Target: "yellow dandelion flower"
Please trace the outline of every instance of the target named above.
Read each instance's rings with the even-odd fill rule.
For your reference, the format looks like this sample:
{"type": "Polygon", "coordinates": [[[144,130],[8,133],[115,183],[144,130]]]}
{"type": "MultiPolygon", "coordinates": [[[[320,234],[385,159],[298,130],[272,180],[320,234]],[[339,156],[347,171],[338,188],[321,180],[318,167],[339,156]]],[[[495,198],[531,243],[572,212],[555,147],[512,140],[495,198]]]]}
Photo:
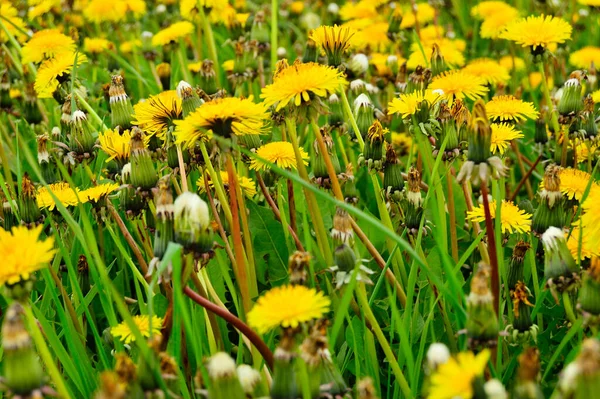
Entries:
{"type": "Polygon", "coordinates": [[[368,25],[357,31],[352,38],[352,46],[358,49],[369,49],[375,51],[385,51],[390,46],[391,42],[387,34],[389,26],[389,22],[376,22],[368,25]]]}
{"type": "Polygon", "coordinates": [[[446,64],[451,68],[462,67],[465,63],[465,58],[463,53],[464,49],[464,42],[460,40],[453,40],[442,38],[422,43],[425,53],[428,57],[427,63],[418,43],[413,43],[411,46],[411,53],[407,61],[407,69],[414,70],[418,66],[424,66],[431,61],[432,51],[434,44],[437,45],[443,57],[446,64]]]}
{"type": "MultiPolygon", "coordinates": [[[[503,199],[501,207],[501,228],[503,233],[528,233],[531,228],[531,221],[532,215],[527,213],[511,202],[507,202],[503,199]]],[[[467,213],[467,219],[477,223],[486,221],[485,220],[484,206],[482,205],[475,208],[471,211],[467,213]]],[[[496,202],[493,201],[489,203],[492,220],[496,218],[496,202]]]]}
{"type": "Polygon", "coordinates": [[[484,19],[495,15],[499,10],[503,10],[508,7],[512,7],[504,1],[483,1],[472,7],[470,12],[472,17],[480,19],[484,19]]]}
{"type": "Polygon", "coordinates": [[[524,137],[521,131],[516,130],[514,126],[508,123],[492,123],[491,126],[492,131],[491,142],[491,152],[494,153],[499,152],[503,155],[512,140],[524,137]]]}
{"type": "MultiPolygon", "coordinates": [[[[250,178],[243,176],[238,176],[237,181],[241,188],[243,193],[249,198],[254,197],[257,193],[256,187],[254,181],[250,178]]],[[[229,182],[229,173],[226,171],[220,171],[221,180],[224,186],[228,186],[229,182]]],[[[205,192],[206,190],[204,180],[204,175],[201,175],[197,182],[197,187],[200,192],[205,192]]],[[[213,188],[214,184],[209,175],[208,184],[209,188],[213,188]]]]}
{"type": "MultiPolygon", "coordinates": [[[[586,229],[581,230],[578,226],[574,226],[571,231],[569,237],[567,241],[567,246],[569,250],[576,260],[580,255],[582,260],[583,259],[595,257],[600,256],[600,246],[591,244],[593,243],[590,239],[589,234],[586,234],[586,229]]],[[[579,224],[576,221],[575,224],[579,224]]]]}
{"type": "MultiPolygon", "coordinates": [[[[267,163],[262,161],[262,159],[275,164],[281,168],[288,169],[296,169],[297,163],[295,153],[292,144],[288,142],[272,142],[262,146],[257,150],[256,154],[260,159],[253,158],[250,165],[250,169],[259,171],[268,169],[270,167],[267,163]]],[[[307,165],[308,154],[300,147],[300,152],[304,162],[307,165]]]]}
{"type": "Polygon", "coordinates": [[[372,5],[365,1],[360,1],[355,3],[351,2],[346,2],[340,9],[339,14],[341,18],[345,21],[355,19],[369,19],[373,20],[379,16],[377,10],[372,5]]]}
{"type": "MultiPolygon", "coordinates": [[[[390,55],[379,53],[372,53],[369,60],[370,64],[374,66],[379,76],[390,76],[393,74],[388,62],[390,55]]],[[[399,65],[403,64],[405,60],[401,57],[396,55],[397,60],[397,64],[399,65]]]]}
{"type": "Polygon", "coordinates": [[[445,34],[444,27],[437,25],[429,25],[420,29],[420,40],[426,43],[430,42],[434,42],[443,38],[445,34]]]}
{"type": "MultiPolygon", "coordinates": [[[[5,20],[4,25],[6,29],[19,43],[23,43],[27,39],[27,35],[22,32],[27,31],[27,25],[18,15],[18,10],[9,2],[4,2],[0,2],[0,14],[5,20]]],[[[8,37],[2,28],[0,31],[0,43],[8,42],[8,37]]]]}
{"type": "Polygon", "coordinates": [[[490,355],[490,351],[486,349],[476,355],[471,352],[461,352],[454,358],[449,359],[446,363],[440,365],[432,377],[430,390],[428,399],[452,399],[456,398],[469,399],[473,398],[473,382],[475,378],[482,376],[487,365],[490,355]]]}
{"type": "MultiPolygon", "coordinates": [[[[148,337],[159,334],[163,323],[163,319],[157,316],[153,316],[151,321],[149,315],[141,315],[139,316],[133,316],[132,318],[135,325],[143,337],[148,337]]],[[[129,326],[125,321],[120,324],[111,328],[111,334],[125,344],[129,344],[135,341],[135,337],[129,326]]]]}
{"type": "Polygon", "coordinates": [[[311,32],[309,36],[315,43],[317,47],[321,49],[322,53],[327,55],[330,60],[335,60],[334,65],[341,63],[341,57],[350,47],[352,43],[351,41],[356,32],[356,31],[350,28],[336,25],[332,26],[321,26],[311,32]]]}
{"type": "Polygon", "coordinates": [[[510,95],[501,95],[493,98],[486,105],[486,112],[490,120],[497,121],[515,121],[513,122],[523,121],[526,119],[534,119],[538,117],[538,113],[535,109],[533,103],[521,101],[522,100],[510,95]]]}
{"type": "Polygon", "coordinates": [[[519,11],[515,8],[508,5],[506,3],[498,2],[503,4],[492,13],[483,17],[483,21],[480,28],[480,33],[481,37],[495,39],[499,38],[508,24],[517,19],[519,15],[519,11]]]}
{"type": "Polygon", "coordinates": [[[347,82],[342,72],[332,67],[310,62],[312,63],[296,63],[280,71],[274,78],[273,83],[263,88],[261,95],[267,107],[277,104],[276,110],[279,110],[287,105],[293,100],[295,106],[299,106],[303,103],[309,103],[311,99],[311,95],[320,97],[324,97],[328,96],[347,84],[347,82]]]}
{"type": "Polygon", "coordinates": [[[22,98],[22,93],[20,89],[14,88],[10,88],[9,91],[9,97],[12,99],[22,98]]]}
{"type": "Polygon", "coordinates": [[[137,39],[136,39],[131,40],[122,42],[119,46],[119,51],[126,54],[131,53],[136,49],[142,48],[142,44],[141,40],[137,39]]]}
{"type": "Polygon", "coordinates": [[[269,116],[268,112],[262,103],[255,103],[252,98],[242,99],[235,97],[227,97],[207,102],[199,107],[182,121],[175,121],[176,127],[175,133],[178,143],[184,143],[188,146],[192,145],[198,140],[208,140],[214,134],[224,137],[229,137],[233,135],[256,135],[262,133],[269,116]]]}
{"type": "Polygon", "coordinates": [[[101,38],[85,38],[83,46],[85,51],[89,53],[98,54],[113,48],[113,44],[108,40],[101,38]]]}
{"type": "Polygon", "coordinates": [[[596,90],[595,92],[591,93],[592,98],[595,103],[600,103],[600,90],[596,90]]]}
{"type": "Polygon", "coordinates": [[[27,15],[30,20],[33,20],[48,13],[54,8],[58,8],[61,4],[61,0],[44,0],[37,2],[34,6],[31,2],[30,5],[32,5],[28,10],[27,15]]]}
{"type": "Polygon", "coordinates": [[[579,50],[572,52],[569,57],[569,63],[574,66],[578,68],[585,69],[590,69],[592,64],[596,66],[600,66],[600,47],[590,46],[586,46],[579,50]]]}
{"type": "Polygon", "coordinates": [[[402,15],[402,21],[400,27],[402,29],[406,29],[411,28],[415,26],[415,21],[418,21],[421,26],[433,21],[435,14],[435,9],[431,5],[426,2],[416,3],[416,19],[415,14],[411,8],[412,7],[406,7],[398,8],[397,12],[402,15]]]}
{"type": "Polygon", "coordinates": [[[203,63],[202,61],[197,61],[199,62],[192,62],[188,63],[188,70],[191,72],[195,73],[199,73],[202,69],[203,63]]]}
{"type": "MultiPolygon", "coordinates": [[[[223,70],[227,72],[232,72],[234,68],[235,64],[235,60],[227,60],[222,63],[223,70]]],[[[202,63],[200,61],[200,67],[202,63]]]]}
{"type": "MultiPolygon", "coordinates": [[[[560,180],[560,188],[562,193],[570,200],[574,199],[579,200],[582,198],[586,188],[592,177],[589,173],[581,170],[570,168],[564,168],[559,172],[560,180]]],[[[596,182],[592,182],[592,188],[600,188],[600,186],[596,182]]]]}
{"type": "Polygon", "coordinates": [[[38,63],[46,59],[52,58],[65,53],[73,53],[75,50],[75,44],[73,39],[63,34],[57,29],[47,29],[35,33],[27,43],[23,46],[21,54],[22,56],[22,63],[24,64],[32,62],[38,63]]]}
{"type": "Polygon", "coordinates": [[[595,7],[600,7],[600,0],[578,0],[578,3],[584,5],[595,7]]]}
{"type": "Polygon", "coordinates": [[[413,143],[412,137],[409,134],[403,133],[392,132],[391,137],[391,143],[398,155],[408,154],[411,150],[413,143]]]}
{"type": "MultiPolygon", "coordinates": [[[[51,211],[55,209],[56,203],[50,192],[57,198],[60,203],[66,207],[76,205],[79,203],[76,190],[71,187],[67,182],[60,182],[58,183],[51,184],[46,187],[42,187],[37,191],[36,196],[38,207],[41,209],[47,209],[51,211]]],[[[82,197],[82,201],[85,202],[85,201],[82,197]]]]}
{"type": "Polygon", "coordinates": [[[85,55],[80,53],[76,54],[71,52],[60,54],[55,58],[44,61],[38,71],[35,79],[34,88],[37,94],[38,98],[52,98],[54,92],[58,87],[61,81],[65,79],[68,74],[72,71],[77,56],[77,66],[88,60],[85,55]]]}
{"type": "MultiPolygon", "coordinates": [[[[583,214],[581,218],[581,225],[583,226],[586,236],[595,247],[600,247],[598,244],[600,240],[600,189],[597,185],[593,185],[587,198],[582,204],[583,214]]],[[[580,222],[576,222],[578,226],[580,222]]]]}
{"type": "Polygon", "coordinates": [[[190,35],[194,30],[194,25],[187,21],[181,21],[173,24],[166,28],[161,30],[154,35],[152,39],[152,45],[157,46],[163,46],[172,42],[178,42],[178,40],[182,39],[190,35]]]}
{"type": "Polygon", "coordinates": [[[513,57],[509,55],[507,56],[501,57],[499,61],[499,64],[506,68],[508,71],[512,71],[513,69],[516,71],[524,71],[526,67],[525,62],[522,58],[517,57],[513,57]]]}
{"type": "Polygon", "coordinates": [[[554,44],[562,43],[571,38],[572,27],[569,23],[559,18],[541,15],[542,16],[531,16],[514,21],[507,25],[504,32],[501,33],[500,37],[517,43],[525,47],[529,46],[534,48],[541,47],[546,48],[554,44]]]}
{"type": "MultiPolygon", "coordinates": [[[[528,80],[529,85],[533,88],[537,88],[542,82],[543,81],[543,77],[541,73],[537,71],[533,71],[535,72],[532,72],[528,75],[527,80],[523,79],[524,83],[528,80]]],[[[552,77],[548,77],[548,87],[553,87],[554,85],[553,79],[552,77]]]]}
{"type": "Polygon", "coordinates": [[[118,0],[121,2],[125,3],[127,11],[132,13],[137,19],[146,13],[146,2],[143,0],[118,0]]]}
{"type": "Polygon", "coordinates": [[[178,96],[175,90],[170,90],[162,92],[134,105],[134,115],[135,120],[131,122],[136,125],[141,129],[146,132],[148,136],[156,136],[162,139],[170,126],[174,125],[174,121],[181,118],[183,114],[181,100],[178,96]]]}
{"type": "Polygon", "coordinates": [[[288,285],[271,289],[267,293],[260,297],[252,309],[248,314],[248,321],[250,325],[260,333],[263,334],[278,326],[286,328],[294,328],[301,324],[312,320],[321,318],[328,310],[331,302],[329,298],[324,296],[322,292],[318,292],[314,289],[299,285],[292,286],[288,285]]]}
{"type": "Polygon", "coordinates": [[[480,98],[488,91],[485,80],[479,77],[471,75],[461,70],[455,70],[446,72],[435,77],[429,85],[429,89],[436,90],[442,90],[445,98],[446,98],[451,102],[455,99],[462,99],[466,97],[473,100],[480,98]]]}
{"type": "Polygon", "coordinates": [[[19,226],[15,227],[9,232],[0,227],[0,257],[2,260],[2,266],[0,269],[0,285],[10,284],[14,284],[20,281],[29,279],[31,274],[44,267],[51,262],[55,254],[54,245],[54,238],[51,236],[44,240],[40,240],[40,235],[44,226],[40,225],[31,229],[24,226],[19,226]]]}
{"type": "Polygon", "coordinates": [[[116,183],[102,183],[84,190],[80,192],[80,197],[88,201],[97,202],[106,197],[113,192],[117,190],[120,186],[116,183]]]}
{"type": "Polygon", "coordinates": [[[302,1],[295,1],[290,4],[290,11],[295,14],[297,14],[297,15],[302,13],[304,9],[304,2],[302,1]]]}
{"type": "Polygon", "coordinates": [[[115,159],[121,162],[126,162],[129,158],[131,147],[131,135],[130,130],[126,130],[121,133],[114,130],[109,129],[99,135],[99,142],[101,149],[110,157],[105,161],[108,162],[115,159]]]}
{"type": "Polygon", "coordinates": [[[96,23],[109,22],[118,22],[122,20],[126,17],[127,9],[127,5],[125,1],[92,0],[84,7],[83,14],[88,21],[96,23]]]}
{"type": "Polygon", "coordinates": [[[401,94],[399,98],[394,98],[388,105],[388,114],[399,114],[405,119],[416,113],[421,108],[421,103],[425,101],[431,105],[435,104],[442,98],[440,92],[430,90],[420,91],[421,90],[411,93],[401,94]]]}
{"type": "Polygon", "coordinates": [[[463,69],[466,73],[483,78],[490,85],[506,84],[510,79],[509,71],[495,60],[485,58],[481,58],[472,61],[466,66],[463,69]]]}

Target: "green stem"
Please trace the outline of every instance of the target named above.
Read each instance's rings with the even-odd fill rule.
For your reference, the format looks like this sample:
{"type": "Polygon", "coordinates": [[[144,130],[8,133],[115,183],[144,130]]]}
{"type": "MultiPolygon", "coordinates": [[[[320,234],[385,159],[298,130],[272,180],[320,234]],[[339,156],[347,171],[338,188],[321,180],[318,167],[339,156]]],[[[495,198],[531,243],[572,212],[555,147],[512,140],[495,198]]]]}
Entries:
{"type": "MultiPolygon", "coordinates": [[[[558,143],[560,131],[560,126],[558,121],[558,117],[553,105],[550,95],[545,68],[545,64],[541,62],[539,64],[539,69],[542,76],[542,84],[545,102],[551,115],[551,121],[555,136],[555,149],[558,149],[559,143],[558,143]]],[[[566,137],[563,137],[563,143],[567,142],[566,137]]],[[[562,158],[561,163],[562,165],[562,158]]]]}
{"type": "Polygon", "coordinates": [[[567,291],[564,291],[562,294],[563,302],[565,310],[566,315],[569,321],[573,324],[577,321],[577,318],[574,313],[572,305],[571,300],[567,291]]]}
{"type": "Polygon", "coordinates": [[[209,20],[202,7],[200,7],[200,11],[204,30],[207,40],[207,44],[209,49],[210,56],[214,64],[214,69],[215,71],[217,84],[220,89],[221,83],[220,68],[213,31],[209,20]]]}
{"type": "Polygon", "coordinates": [[[212,181],[214,185],[217,196],[221,204],[224,213],[228,223],[231,227],[232,217],[231,210],[229,207],[227,198],[225,195],[224,190],[221,184],[221,181],[214,168],[210,160],[206,147],[205,143],[201,141],[200,146],[201,152],[205,161],[205,164],[207,168],[212,181]]]}
{"type": "Polygon", "coordinates": [[[370,325],[379,343],[383,350],[393,372],[397,379],[397,381],[405,397],[412,398],[412,393],[407,381],[391,348],[389,343],[379,325],[377,320],[369,306],[364,283],[359,283],[356,290],[356,293],[365,318],[370,325]]]}
{"type": "Polygon", "coordinates": [[[277,32],[278,34],[278,11],[279,13],[278,4],[278,0],[271,0],[271,29],[270,42],[271,70],[274,70],[277,59],[278,37],[277,32]]]}

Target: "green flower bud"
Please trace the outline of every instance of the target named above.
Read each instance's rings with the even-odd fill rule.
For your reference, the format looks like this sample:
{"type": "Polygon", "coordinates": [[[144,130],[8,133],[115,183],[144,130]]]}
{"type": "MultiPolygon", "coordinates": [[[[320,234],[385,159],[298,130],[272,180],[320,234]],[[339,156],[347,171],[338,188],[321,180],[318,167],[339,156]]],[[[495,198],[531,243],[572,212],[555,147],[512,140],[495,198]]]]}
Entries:
{"type": "Polygon", "coordinates": [[[421,66],[417,66],[414,72],[409,75],[406,89],[405,93],[412,93],[416,91],[424,91],[427,87],[431,81],[432,73],[430,69],[426,69],[421,66]]]}
{"type": "Polygon", "coordinates": [[[584,274],[581,288],[579,294],[577,308],[582,313],[587,324],[598,325],[600,322],[600,258],[594,257],[588,270],[584,274]]]}
{"type": "Polygon", "coordinates": [[[272,399],[296,399],[302,395],[302,389],[298,381],[298,371],[296,367],[296,360],[297,356],[296,352],[295,331],[289,328],[284,330],[278,346],[274,354],[274,367],[273,376],[270,393],[272,399]]]}
{"type": "Polygon", "coordinates": [[[259,43],[265,44],[270,43],[270,32],[268,24],[267,26],[265,15],[263,11],[256,12],[250,32],[250,39],[255,40],[259,43]]]}
{"type": "Polygon", "coordinates": [[[576,359],[565,367],[561,374],[559,382],[559,387],[563,396],[576,399],[594,398],[600,388],[600,341],[596,338],[589,338],[584,340],[579,354],[576,359]]]}
{"type": "Polygon", "coordinates": [[[388,132],[388,129],[384,129],[379,121],[376,119],[368,130],[366,139],[364,145],[363,153],[359,158],[359,164],[366,164],[369,170],[382,170],[387,158],[384,153],[385,134],[388,132]]]}
{"type": "Polygon", "coordinates": [[[523,272],[524,268],[524,260],[527,250],[531,247],[528,243],[523,241],[519,241],[515,246],[508,267],[508,271],[507,284],[509,291],[513,291],[519,281],[524,281],[524,276],[523,272]]]}
{"type": "Polygon", "coordinates": [[[156,208],[156,227],[154,241],[154,256],[161,259],[164,254],[169,243],[174,241],[174,209],[173,198],[170,187],[165,180],[160,180],[157,187],[154,191],[154,200],[156,208]]]}
{"type": "Polygon", "coordinates": [[[47,144],[49,140],[49,136],[47,134],[37,135],[37,141],[38,149],[37,156],[41,171],[44,179],[47,184],[51,184],[57,181],[56,174],[56,167],[51,160],[47,147],[47,144]]]}
{"type": "Polygon", "coordinates": [[[576,114],[583,110],[582,87],[580,81],[576,78],[571,78],[564,83],[563,92],[557,107],[559,113],[563,116],[571,116],[576,114]]]}
{"type": "Polygon", "coordinates": [[[527,199],[522,199],[518,204],[518,208],[530,214],[534,214],[535,210],[531,202],[527,199]]]}
{"type": "Polygon", "coordinates": [[[431,59],[431,72],[432,76],[436,76],[446,71],[447,67],[442,54],[438,45],[435,42],[433,45],[431,59]]]}
{"type": "Polygon", "coordinates": [[[145,208],[147,204],[136,188],[132,187],[131,182],[131,172],[132,168],[130,163],[127,163],[122,169],[121,175],[123,184],[125,184],[125,188],[119,191],[120,205],[121,209],[130,217],[140,215],[141,211],[145,208]]]}
{"type": "Polygon", "coordinates": [[[214,69],[214,64],[212,60],[205,59],[202,64],[199,75],[200,79],[200,88],[208,95],[213,95],[218,92],[216,77],[216,73],[214,69]]]}
{"type": "Polygon", "coordinates": [[[133,186],[141,191],[147,192],[155,186],[158,180],[158,176],[150,154],[144,143],[143,133],[139,128],[135,127],[132,129],[130,158],[131,170],[131,183],[133,186]]]}
{"type": "Polygon", "coordinates": [[[7,231],[11,231],[13,227],[18,225],[19,221],[15,213],[14,214],[14,210],[18,209],[17,201],[13,200],[8,200],[3,202],[3,228],[7,231]]]}
{"type": "Polygon", "coordinates": [[[418,234],[421,224],[421,220],[423,216],[423,200],[420,187],[421,181],[421,173],[416,168],[411,166],[411,167],[408,173],[408,185],[406,193],[406,199],[401,203],[404,214],[404,221],[403,225],[407,228],[409,234],[416,235],[418,234]]]}
{"type": "Polygon", "coordinates": [[[541,117],[537,119],[535,123],[534,138],[535,143],[540,144],[542,145],[547,143],[548,141],[548,135],[546,122],[544,118],[545,117],[541,117]]]}
{"type": "Polygon", "coordinates": [[[544,396],[538,384],[540,369],[539,350],[534,347],[528,347],[518,357],[519,366],[518,368],[516,382],[511,397],[515,399],[543,399],[544,396]]]}
{"type": "MultiPolygon", "coordinates": [[[[312,164],[314,179],[318,185],[329,190],[331,187],[331,182],[325,160],[324,156],[321,153],[316,139],[313,145],[314,149],[314,161],[312,164]]],[[[332,137],[321,128],[321,133],[331,162],[333,165],[336,175],[341,174],[341,168],[337,153],[334,151],[332,137]]]]}
{"type": "Polygon", "coordinates": [[[401,30],[401,25],[403,17],[401,16],[403,15],[398,12],[392,12],[390,16],[387,34],[388,37],[391,41],[401,30]]]}
{"type": "Polygon", "coordinates": [[[467,299],[467,321],[466,326],[469,339],[469,346],[473,348],[488,347],[495,346],[497,342],[498,332],[498,319],[495,314],[493,302],[493,296],[489,287],[489,266],[481,263],[471,282],[471,291],[467,299]]]}
{"type": "Polygon", "coordinates": [[[22,188],[19,197],[19,211],[22,222],[28,225],[39,223],[42,218],[37,202],[37,191],[27,172],[25,172],[22,179],[22,188]]]}
{"type": "Polygon", "coordinates": [[[178,196],[174,203],[174,219],[175,241],[182,245],[185,249],[192,252],[197,256],[201,256],[212,251],[213,242],[212,233],[210,227],[210,216],[208,206],[197,194],[189,192],[184,192],[178,196]]]}
{"type": "Polygon", "coordinates": [[[204,103],[198,96],[194,91],[191,85],[185,81],[181,80],[177,87],[177,93],[182,102],[182,112],[184,118],[194,111],[204,103]]]}
{"type": "Polygon", "coordinates": [[[564,199],[560,187],[560,168],[556,165],[550,165],[545,169],[544,182],[544,188],[538,192],[539,204],[533,215],[532,222],[532,228],[535,233],[542,234],[550,227],[556,227],[560,228],[564,227],[566,215],[563,205],[564,199]]]}
{"type": "Polygon", "coordinates": [[[112,75],[109,91],[109,103],[111,111],[111,123],[114,130],[118,125],[121,131],[123,131],[131,128],[131,119],[134,112],[131,102],[126,93],[123,83],[123,77],[120,75],[112,75]]]}
{"type": "Polygon", "coordinates": [[[352,220],[350,216],[346,210],[338,207],[335,214],[333,218],[333,227],[331,231],[331,235],[333,239],[335,245],[352,244],[354,235],[354,231],[352,225],[352,220]]]}
{"type": "Polygon", "coordinates": [[[344,122],[344,116],[342,106],[338,96],[334,93],[329,97],[328,102],[329,108],[328,121],[328,125],[332,127],[340,127],[344,122]]]}
{"type": "Polygon", "coordinates": [[[70,148],[76,155],[80,161],[84,159],[90,159],[94,157],[94,149],[96,142],[96,138],[94,137],[86,115],[83,111],[77,110],[72,114],[71,121],[69,125],[70,143],[70,148]]]}
{"type": "Polygon", "coordinates": [[[404,180],[402,176],[402,167],[400,164],[395,151],[392,146],[388,146],[386,154],[386,162],[384,168],[383,189],[388,200],[391,201],[399,202],[402,197],[402,193],[404,188],[404,180]]]}
{"type": "Polygon", "coordinates": [[[350,128],[350,132],[354,137],[358,134],[362,135],[363,139],[365,138],[369,129],[374,121],[374,107],[372,103],[367,94],[362,93],[358,96],[354,102],[354,115],[358,128],[361,132],[354,132],[353,128],[350,128]]]}
{"type": "Polygon", "coordinates": [[[8,309],[2,327],[3,369],[3,384],[7,387],[14,396],[31,397],[41,396],[41,392],[36,392],[43,386],[44,380],[44,373],[39,359],[35,351],[30,335],[26,330],[23,318],[24,311],[22,306],[17,302],[13,302],[8,309]]]}
{"type": "Polygon", "coordinates": [[[579,279],[578,273],[579,269],[567,245],[563,230],[556,227],[549,227],[542,236],[542,241],[544,248],[544,277],[546,280],[546,285],[551,291],[557,300],[557,292],[560,293],[573,290],[577,287],[579,279]]]}
{"type": "Polygon", "coordinates": [[[511,293],[511,297],[513,304],[513,309],[514,319],[513,324],[514,330],[522,334],[529,332],[534,325],[531,319],[531,309],[534,305],[528,299],[531,295],[529,290],[520,280],[515,286],[511,293]]]}

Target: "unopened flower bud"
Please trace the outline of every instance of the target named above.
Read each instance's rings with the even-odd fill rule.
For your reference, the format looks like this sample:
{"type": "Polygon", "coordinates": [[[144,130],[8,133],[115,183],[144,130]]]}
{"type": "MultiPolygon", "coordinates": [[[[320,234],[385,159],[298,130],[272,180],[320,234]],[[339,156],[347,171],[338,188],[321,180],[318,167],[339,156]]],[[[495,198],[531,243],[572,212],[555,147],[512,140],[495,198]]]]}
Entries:
{"type": "Polygon", "coordinates": [[[362,53],[357,53],[359,54],[354,55],[349,62],[348,67],[351,72],[352,72],[354,77],[360,77],[365,74],[369,67],[369,61],[366,55],[362,53]]]}
{"type": "Polygon", "coordinates": [[[207,365],[207,369],[211,382],[209,393],[209,398],[219,399],[244,398],[245,394],[238,378],[235,362],[228,353],[220,352],[212,356],[209,360],[207,365]]]}
{"type": "Polygon", "coordinates": [[[493,303],[493,296],[489,286],[490,267],[484,263],[480,263],[477,271],[471,281],[471,291],[467,299],[467,321],[466,326],[469,339],[469,345],[472,348],[487,347],[495,346],[497,342],[498,332],[498,319],[496,316],[493,303]]]}
{"type": "Polygon", "coordinates": [[[386,161],[386,154],[384,153],[385,139],[385,134],[388,133],[388,129],[383,127],[379,121],[375,120],[372,125],[368,129],[364,145],[363,153],[359,159],[359,164],[365,163],[369,170],[381,170],[386,161]]]}
{"type": "Polygon", "coordinates": [[[110,95],[109,103],[111,111],[111,122],[113,129],[119,126],[122,132],[123,131],[131,128],[131,119],[134,112],[131,102],[126,93],[123,83],[123,77],[119,75],[112,76],[109,91],[109,97],[110,95]]]}
{"type": "Polygon", "coordinates": [[[567,245],[563,230],[556,227],[549,227],[542,236],[542,241],[544,248],[544,277],[546,280],[546,285],[551,291],[557,301],[557,294],[575,289],[577,286],[579,279],[578,273],[579,269],[567,245]]]}
{"type": "Polygon", "coordinates": [[[208,206],[197,194],[189,192],[184,192],[178,196],[174,203],[174,220],[175,240],[185,248],[198,256],[205,254],[212,250],[213,242],[212,234],[210,228],[210,216],[208,206]]]}
{"type": "Polygon", "coordinates": [[[216,94],[218,90],[216,78],[216,72],[214,68],[214,64],[212,60],[207,59],[202,62],[202,64],[199,75],[200,79],[200,87],[207,95],[211,95],[216,94]]]}
{"type": "Polygon", "coordinates": [[[432,343],[429,347],[426,355],[427,361],[428,371],[431,372],[435,371],[439,366],[446,363],[450,358],[450,352],[448,348],[445,344],[441,343],[432,343]]]}
{"type": "Polygon", "coordinates": [[[81,159],[88,159],[94,157],[94,148],[96,141],[92,133],[87,116],[83,111],[77,110],[72,114],[71,121],[69,125],[70,143],[70,149],[81,159]]]}
{"type": "Polygon", "coordinates": [[[37,202],[37,192],[35,187],[27,172],[22,176],[21,192],[19,196],[19,211],[22,222],[28,225],[40,222],[42,217],[37,202]]]}
{"type": "Polygon", "coordinates": [[[132,131],[131,140],[130,162],[131,166],[131,184],[141,191],[147,192],[155,186],[158,180],[158,176],[149,151],[146,147],[144,141],[143,132],[138,127],[133,127],[132,131]]]}
{"type": "Polygon", "coordinates": [[[181,99],[182,103],[182,110],[184,118],[194,111],[203,104],[203,100],[201,100],[195,92],[190,84],[183,80],[178,83],[177,89],[177,96],[181,99]]]}
{"type": "Polygon", "coordinates": [[[402,167],[400,164],[395,151],[392,146],[388,146],[386,154],[386,161],[384,167],[383,189],[388,200],[397,202],[402,198],[402,194],[404,187],[404,180],[402,176],[402,167]]]}
{"type": "Polygon", "coordinates": [[[333,227],[331,231],[331,235],[333,239],[335,245],[349,244],[351,245],[353,241],[354,233],[352,226],[352,220],[350,216],[346,210],[338,207],[335,214],[333,218],[333,227]]]}
{"type": "Polygon", "coordinates": [[[358,96],[354,102],[354,115],[358,128],[361,132],[355,132],[351,128],[351,134],[356,135],[361,134],[364,140],[366,136],[369,129],[374,122],[374,118],[373,113],[374,107],[368,95],[363,93],[358,96]]]}
{"type": "Polygon", "coordinates": [[[559,113],[563,116],[573,116],[583,110],[582,87],[580,81],[576,78],[571,78],[564,83],[563,92],[557,107],[559,113]]]}

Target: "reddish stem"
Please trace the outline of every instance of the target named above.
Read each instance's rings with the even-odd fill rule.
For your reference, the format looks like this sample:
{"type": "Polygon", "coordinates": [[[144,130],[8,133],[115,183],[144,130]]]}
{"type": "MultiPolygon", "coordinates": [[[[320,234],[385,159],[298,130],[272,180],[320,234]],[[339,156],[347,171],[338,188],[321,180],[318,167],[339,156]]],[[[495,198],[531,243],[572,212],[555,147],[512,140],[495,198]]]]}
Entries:
{"type": "Polygon", "coordinates": [[[489,255],[491,267],[491,279],[492,291],[494,302],[494,310],[498,316],[499,302],[499,278],[496,246],[494,230],[490,209],[487,186],[486,182],[482,182],[481,190],[482,192],[483,202],[485,217],[486,229],[488,240],[489,255]]]}

